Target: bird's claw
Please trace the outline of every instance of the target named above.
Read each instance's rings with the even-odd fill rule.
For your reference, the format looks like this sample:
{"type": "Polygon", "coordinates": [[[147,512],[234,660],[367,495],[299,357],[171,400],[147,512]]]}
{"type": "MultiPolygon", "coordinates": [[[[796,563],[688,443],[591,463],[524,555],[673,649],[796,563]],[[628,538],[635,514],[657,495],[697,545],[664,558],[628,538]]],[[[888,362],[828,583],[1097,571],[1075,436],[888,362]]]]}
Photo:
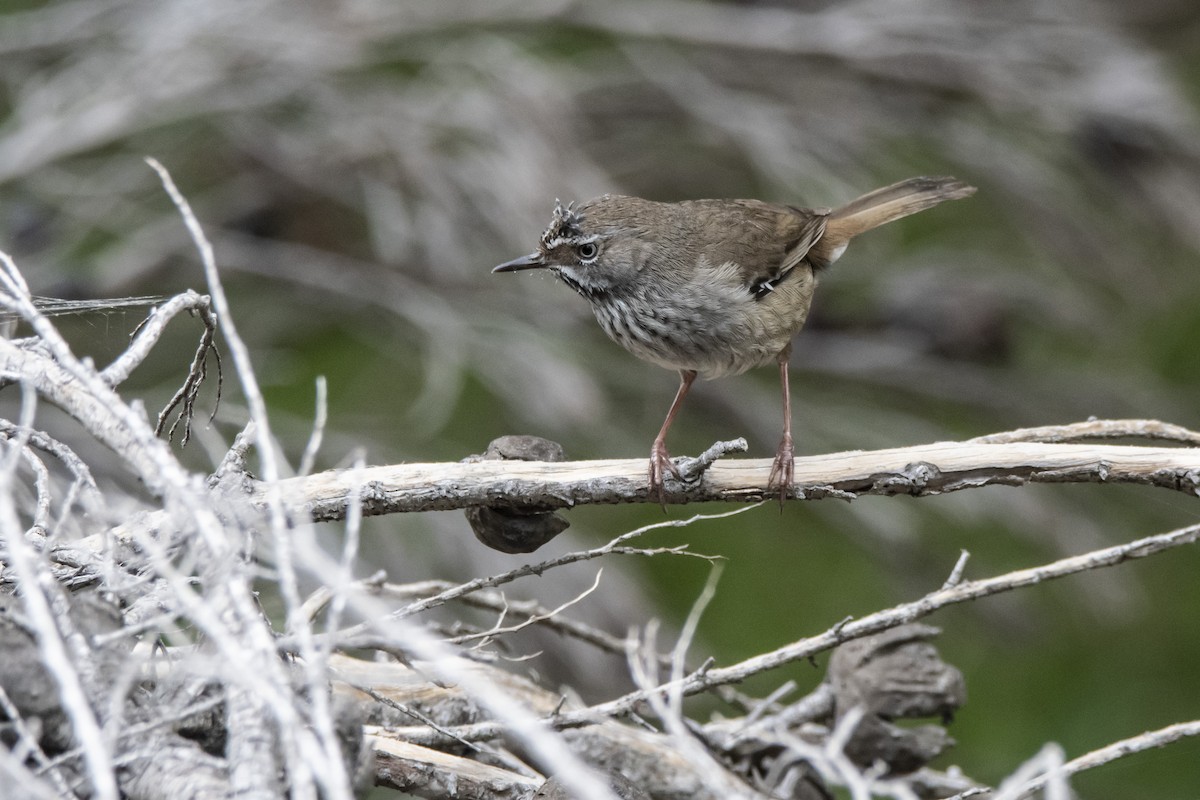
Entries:
{"type": "Polygon", "coordinates": [[[779,445],[768,479],[768,493],[775,489],[779,490],[779,501],[782,508],[794,483],[794,453],[792,440],[790,435],[785,434],[779,445]]]}
{"type": "Polygon", "coordinates": [[[677,480],[684,480],[678,467],[673,461],[663,442],[657,440],[653,445],[649,465],[649,493],[651,497],[657,495],[660,504],[665,512],[667,508],[664,483],[665,474],[669,471],[677,480]]]}

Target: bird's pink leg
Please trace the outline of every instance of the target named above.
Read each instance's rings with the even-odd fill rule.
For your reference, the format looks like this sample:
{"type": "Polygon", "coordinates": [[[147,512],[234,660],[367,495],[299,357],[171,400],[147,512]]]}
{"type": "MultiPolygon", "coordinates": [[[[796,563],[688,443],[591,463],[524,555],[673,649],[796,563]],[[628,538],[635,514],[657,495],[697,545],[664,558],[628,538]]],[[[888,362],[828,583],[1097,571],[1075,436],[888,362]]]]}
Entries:
{"type": "Polygon", "coordinates": [[[668,471],[682,481],[682,476],[670,456],[665,444],[666,435],[679,410],[682,403],[697,375],[695,370],[680,370],[680,385],[662,426],[652,445],[649,467],[649,492],[651,496],[656,494],[665,512],[666,506],[664,483],[665,473],[668,471]]]}
{"type": "Polygon", "coordinates": [[[778,487],[781,509],[794,481],[794,453],[791,429],[791,416],[788,365],[791,349],[790,342],[779,354],[778,359],[782,392],[784,421],[782,438],[777,449],[768,481],[768,491],[778,487]]]}

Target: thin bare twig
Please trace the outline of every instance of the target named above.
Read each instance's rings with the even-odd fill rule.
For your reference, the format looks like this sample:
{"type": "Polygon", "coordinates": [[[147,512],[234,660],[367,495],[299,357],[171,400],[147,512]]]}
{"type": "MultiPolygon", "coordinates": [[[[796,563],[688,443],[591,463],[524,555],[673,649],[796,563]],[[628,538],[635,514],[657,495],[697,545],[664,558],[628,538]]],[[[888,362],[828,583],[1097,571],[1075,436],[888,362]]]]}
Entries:
{"type": "MultiPolygon", "coordinates": [[[[35,630],[42,661],[59,689],[63,710],[72,723],[74,735],[80,740],[93,792],[99,800],[117,800],[119,793],[109,745],[92,705],[87,686],[87,676],[80,672],[88,667],[87,659],[81,665],[72,656],[71,643],[75,627],[69,622],[61,593],[56,604],[50,595],[62,591],[49,574],[44,562],[39,560],[21,534],[14,501],[14,481],[17,457],[26,445],[19,433],[14,442],[14,450],[0,460],[0,529],[14,533],[7,538],[8,557],[20,586],[22,604],[35,630]]],[[[23,383],[20,429],[30,430],[37,398],[33,388],[23,383]]]]}
{"type": "MultiPolygon", "coordinates": [[[[715,668],[690,679],[683,689],[688,694],[702,691],[709,685],[742,681],[752,675],[829,650],[844,641],[880,631],[927,616],[940,608],[1098,568],[1107,567],[1156,554],[1197,541],[1200,537],[1200,525],[1194,525],[1026,569],[1018,570],[991,578],[963,582],[951,588],[938,590],[922,598],[834,626],[822,634],[795,642],[773,651],[725,668],[715,668]]],[[[637,698],[631,695],[596,708],[598,709],[632,707],[637,698]]]]}
{"type": "Polygon", "coordinates": [[[384,695],[369,687],[358,686],[354,687],[363,692],[379,703],[395,710],[444,735],[449,739],[477,753],[481,748],[475,743],[456,737],[453,733],[425,715],[406,705],[384,695]]]}
{"type": "MultiPolygon", "coordinates": [[[[17,314],[33,328],[37,340],[16,342],[0,338],[0,371],[6,378],[23,380],[34,386],[39,393],[81,422],[93,436],[117,453],[153,493],[160,494],[169,489],[188,494],[186,473],[166,448],[156,446],[154,433],[145,422],[144,413],[123,402],[88,361],[77,359],[61,334],[33,304],[24,280],[11,257],[0,251],[0,306],[17,314]]],[[[206,524],[212,518],[204,513],[206,524]]]]}
{"type": "Polygon", "coordinates": [[[312,470],[322,443],[328,415],[328,397],[327,382],[324,375],[318,375],[315,382],[315,412],[312,430],[302,455],[296,474],[300,476],[308,475],[312,470]]]}
{"type": "MultiPolygon", "coordinates": [[[[504,584],[532,575],[540,575],[549,569],[613,554],[657,555],[669,553],[687,555],[711,560],[717,557],[688,552],[687,545],[650,549],[629,548],[621,546],[626,542],[652,531],[667,528],[684,527],[698,521],[725,518],[753,509],[754,505],[716,514],[698,514],[686,519],[657,522],[628,532],[599,547],[583,551],[577,551],[533,564],[527,564],[496,575],[474,579],[408,605],[391,613],[392,619],[404,619],[472,593],[504,584]]],[[[336,632],[323,634],[321,638],[334,637],[340,646],[350,646],[345,642],[354,642],[356,646],[363,646],[363,641],[374,641],[370,632],[378,626],[372,622],[365,622],[336,632]]],[[[290,636],[279,639],[279,648],[286,650],[293,648],[295,643],[290,636]]]]}
{"type": "Polygon", "coordinates": [[[243,480],[248,484],[250,480],[246,462],[247,453],[255,440],[255,424],[253,420],[249,420],[241,431],[237,435],[219,464],[207,481],[208,487],[213,487],[225,481],[232,480],[243,480]]]}
{"type": "Polygon", "coordinates": [[[962,550],[959,558],[956,562],[950,574],[947,578],[942,587],[944,589],[948,589],[958,585],[961,581],[970,555],[966,549],[962,550]]]}
{"type": "MultiPolygon", "coordinates": [[[[1082,772],[1149,749],[1162,747],[1188,737],[1200,735],[1200,719],[1174,724],[1115,742],[1060,764],[1055,770],[1016,784],[1002,792],[1003,800],[1018,800],[1029,797],[1045,787],[1050,780],[1072,776],[1082,772]]],[[[1001,795],[988,788],[974,788],[955,795],[947,800],[963,800],[967,798],[991,795],[997,800],[1001,800],[1001,795]]]]}
{"type": "Polygon", "coordinates": [[[184,428],[180,443],[181,447],[186,445],[190,439],[194,407],[201,387],[207,376],[208,354],[212,353],[217,369],[215,396],[212,411],[209,416],[210,423],[215,417],[220,403],[223,384],[223,372],[220,351],[215,342],[217,325],[216,316],[210,309],[208,296],[197,296],[199,302],[190,309],[202,319],[203,331],[184,383],[160,413],[155,430],[156,435],[161,435],[173,410],[179,407],[179,413],[167,431],[167,439],[172,441],[175,431],[182,422],[184,428]]]}
{"type": "MultiPolygon", "coordinates": [[[[680,691],[683,695],[694,695],[719,685],[740,682],[753,675],[827,651],[844,642],[922,618],[944,607],[1036,584],[1165,552],[1173,548],[1193,543],[1200,538],[1199,524],[1030,568],[1010,572],[991,578],[963,582],[951,588],[940,589],[921,598],[856,619],[845,620],[819,634],[799,640],[727,667],[702,667],[681,679],[669,681],[653,689],[658,694],[680,691]]],[[[648,700],[648,691],[638,690],[618,698],[575,711],[563,712],[548,721],[556,727],[574,727],[629,713],[648,700]]],[[[451,728],[455,735],[468,739],[492,738],[503,733],[503,726],[492,721],[451,728]]],[[[428,743],[437,739],[421,729],[406,729],[395,732],[398,736],[419,743],[428,743]]]]}
{"type": "Polygon", "coordinates": [[[9,439],[14,439],[19,435],[24,437],[29,446],[34,447],[52,455],[70,472],[79,488],[87,493],[89,503],[99,502],[101,498],[94,478],[88,465],[68,446],[41,431],[33,430],[25,431],[7,420],[0,420],[0,436],[9,439]]]}
{"type": "MultiPolygon", "coordinates": [[[[329,603],[333,597],[333,592],[327,585],[321,585],[316,588],[302,604],[302,615],[311,622],[329,603]]],[[[387,573],[383,570],[378,570],[370,576],[354,581],[346,590],[359,589],[376,594],[385,591],[387,573]]],[[[436,582],[447,587],[452,585],[447,581],[436,582]]]]}
{"type": "Polygon", "coordinates": [[[128,377],[145,359],[160,339],[168,324],[181,312],[190,311],[209,306],[209,298],[189,290],[170,298],[161,298],[164,302],[151,309],[150,313],[132,332],[130,345],[100,373],[102,377],[108,385],[115,387],[124,382],[128,377]]]}
{"type": "MultiPolygon", "coordinates": [[[[674,748],[684,756],[693,769],[699,771],[706,786],[721,797],[747,799],[762,796],[743,783],[716,761],[713,754],[692,734],[683,714],[683,695],[679,690],[663,694],[654,690],[659,681],[657,637],[658,620],[652,620],[646,625],[641,637],[630,637],[627,646],[627,659],[635,684],[647,692],[646,696],[653,713],[662,722],[674,748]]],[[[704,586],[691,607],[671,654],[670,674],[672,683],[679,685],[684,675],[686,657],[704,611],[715,596],[722,569],[721,564],[714,564],[704,586]]]]}
{"type": "MultiPolygon", "coordinates": [[[[20,712],[12,702],[4,688],[0,686],[0,708],[4,713],[8,725],[12,726],[17,736],[16,742],[7,749],[18,763],[23,763],[29,758],[42,770],[50,762],[38,741],[38,736],[29,728],[20,712]]],[[[62,775],[56,771],[49,771],[50,777],[61,795],[67,796],[71,793],[62,775]]]]}
{"type": "Polygon", "coordinates": [[[528,615],[526,619],[514,625],[502,626],[503,616],[508,610],[507,606],[501,609],[501,617],[493,627],[487,630],[466,634],[449,639],[447,643],[460,644],[477,640],[489,641],[500,635],[516,632],[535,624],[549,620],[557,616],[570,607],[577,604],[593,593],[599,586],[603,570],[600,569],[589,587],[557,607],[538,614],[528,615]]]}
{"type": "Polygon", "coordinates": [[[50,516],[51,492],[49,471],[44,463],[33,451],[29,446],[23,445],[18,448],[21,457],[34,473],[35,500],[31,530],[26,535],[37,536],[40,543],[50,530],[50,516]]]}
{"type": "Polygon", "coordinates": [[[821,745],[815,745],[787,731],[778,731],[779,739],[786,749],[773,770],[772,780],[780,782],[775,788],[774,797],[786,792],[789,780],[794,780],[796,774],[789,768],[800,762],[812,766],[827,784],[845,787],[853,800],[869,800],[879,796],[895,798],[895,800],[918,800],[917,796],[903,779],[883,778],[883,770],[875,769],[863,770],[851,760],[845,751],[846,746],[865,713],[860,705],[843,715],[821,745]]]}
{"type": "Polygon", "coordinates": [[[690,483],[696,480],[714,463],[719,459],[731,453],[740,453],[748,451],[748,443],[743,437],[728,441],[718,441],[712,445],[695,458],[682,458],[677,465],[685,483],[690,483]]]}
{"type": "MultiPolygon", "coordinates": [[[[458,601],[473,607],[520,616],[526,619],[536,618],[537,624],[591,645],[610,654],[624,656],[627,651],[625,639],[576,619],[564,616],[532,600],[509,600],[498,592],[482,590],[460,597],[458,601]]],[[[455,585],[448,581],[426,581],[410,584],[382,584],[383,572],[362,581],[369,591],[381,592],[388,596],[409,599],[416,597],[427,597],[452,589],[455,585]]],[[[718,697],[729,705],[748,711],[757,707],[763,712],[762,702],[746,695],[730,686],[714,687],[718,697]]],[[[659,654],[660,668],[671,669],[672,654],[659,654]]],[[[319,589],[305,602],[316,604],[326,594],[326,590],[319,589]]]]}
{"type": "MultiPolygon", "coordinates": [[[[301,794],[314,792],[317,784],[336,797],[349,797],[349,783],[329,707],[327,684],[320,668],[321,660],[307,624],[299,625],[300,650],[304,656],[312,711],[307,726],[295,724],[296,709],[291,704],[282,704],[278,740],[256,707],[262,700],[240,688],[230,691],[229,725],[232,749],[246,748],[235,760],[261,761],[257,767],[244,769],[235,763],[232,775],[234,792],[261,793],[267,796],[277,788],[269,770],[261,767],[276,759],[274,744],[279,741],[295,790],[301,794]],[[312,758],[320,756],[321,770],[316,770],[312,758]],[[300,754],[305,749],[312,750],[308,757],[300,754]]],[[[290,618],[300,610],[301,603],[293,561],[293,545],[287,516],[276,486],[281,473],[273,445],[266,407],[246,346],[237,330],[216,264],[213,248],[184,195],[180,192],[166,168],[151,157],[145,161],[157,173],[164,188],[182,218],[201,259],[216,315],[223,320],[223,330],[250,412],[266,493],[264,497],[278,573],[278,584],[290,618]]],[[[277,686],[287,685],[281,664],[265,655],[271,645],[266,627],[249,623],[245,628],[247,642],[256,648],[260,666],[269,671],[277,686]]],[[[249,586],[231,587],[234,593],[244,598],[249,586]]],[[[212,335],[206,323],[206,335],[212,335]]]]}
{"type": "Polygon", "coordinates": [[[59,776],[55,775],[55,783],[53,787],[40,780],[28,767],[25,759],[21,757],[19,752],[6,747],[0,749],[0,777],[7,791],[12,793],[21,792],[19,796],[28,800],[59,800],[74,796],[71,787],[59,776]]]}

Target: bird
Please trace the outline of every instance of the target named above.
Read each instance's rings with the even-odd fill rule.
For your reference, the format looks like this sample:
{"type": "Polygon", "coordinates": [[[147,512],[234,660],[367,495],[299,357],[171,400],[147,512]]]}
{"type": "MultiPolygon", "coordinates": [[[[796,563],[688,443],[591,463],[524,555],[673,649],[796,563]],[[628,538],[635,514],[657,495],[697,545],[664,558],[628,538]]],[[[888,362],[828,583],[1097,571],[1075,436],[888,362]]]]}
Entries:
{"type": "Polygon", "coordinates": [[[807,208],[749,199],[709,199],[662,202],[611,193],[579,204],[558,202],[535,251],[493,267],[493,274],[546,268],[587,301],[606,335],[638,358],[679,373],[679,388],[650,450],[647,493],[666,508],[665,475],[683,479],[666,446],[666,436],[695,380],[732,376],[775,362],[782,387],[783,431],[768,478],[768,494],[778,490],[781,505],[793,485],[794,459],[788,367],[793,338],[805,324],[820,274],[841,257],[851,239],[867,231],[950,200],[967,198],[976,188],[950,176],[912,178],[872,191],[838,208],[807,208]]]}

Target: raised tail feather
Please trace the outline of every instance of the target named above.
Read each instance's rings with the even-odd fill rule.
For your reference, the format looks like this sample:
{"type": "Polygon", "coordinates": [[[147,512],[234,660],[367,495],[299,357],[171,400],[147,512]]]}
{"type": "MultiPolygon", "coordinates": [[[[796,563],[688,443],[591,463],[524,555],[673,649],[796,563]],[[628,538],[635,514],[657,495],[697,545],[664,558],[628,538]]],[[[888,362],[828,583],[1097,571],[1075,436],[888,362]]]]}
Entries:
{"type": "Polygon", "coordinates": [[[827,218],[824,236],[810,249],[810,258],[817,267],[827,266],[840,256],[851,238],[879,226],[932,207],[944,201],[965,198],[975,193],[976,188],[952,177],[915,177],[871,192],[831,212],[827,218]]]}

